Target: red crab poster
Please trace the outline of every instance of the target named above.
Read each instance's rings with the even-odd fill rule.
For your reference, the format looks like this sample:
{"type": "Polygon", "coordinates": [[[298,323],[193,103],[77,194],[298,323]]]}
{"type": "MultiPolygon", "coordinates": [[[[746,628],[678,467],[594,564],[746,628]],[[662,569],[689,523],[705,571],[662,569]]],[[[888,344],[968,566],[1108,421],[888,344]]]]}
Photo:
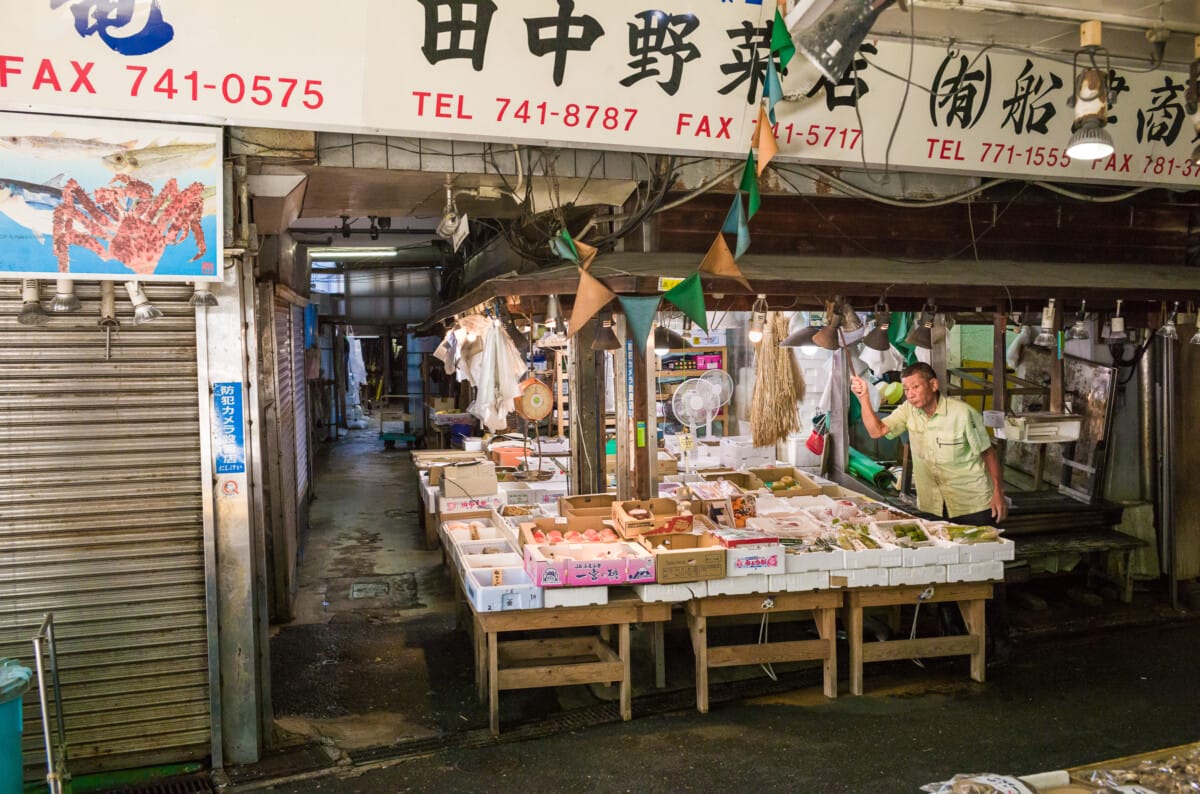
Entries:
{"type": "Polygon", "coordinates": [[[70,117],[0,113],[0,276],[16,276],[93,279],[104,278],[173,281],[217,280],[220,274],[222,231],[220,215],[222,175],[221,128],[98,120],[70,117]]]}

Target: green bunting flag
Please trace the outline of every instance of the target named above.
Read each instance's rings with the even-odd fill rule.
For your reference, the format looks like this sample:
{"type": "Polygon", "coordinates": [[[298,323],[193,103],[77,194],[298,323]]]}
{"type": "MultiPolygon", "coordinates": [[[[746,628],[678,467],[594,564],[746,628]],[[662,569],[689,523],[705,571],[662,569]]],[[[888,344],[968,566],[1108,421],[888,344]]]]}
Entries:
{"type": "Polygon", "coordinates": [[[778,102],[782,101],[783,95],[781,83],[773,59],[768,59],[768,65],[767,74],[765,82],[765,91],[768,101],[768,115],[772,126],[778,122],[775,113],[775,108],[778,102]]]}
{"type": "Polygon", "coordinates": [[[736,193],[722,228],[722,233],[737,234],[734,255],[734,259],[740,258],[750,246],[750,238],[747,220],[742,199],[742,195],[740,191],[736,193]]]}
{"type": "Polygon", "coordinates": [[[751,220],[761,207],[761,198],[758,185],[758,179],[755,155],[753,151],[749,151],[745,168],[743,172],[739,188],[747,192],[748,196],[748,207],[747,218],[751,220]]]}
{"type": "Polygon", "coordinates": [[[660,301],[660,296],[617,296],[625,315],[630,336],[639,352],[644,353],[654,320],[660,301]]]}
{"type": "Polygon", "coordinates": [[[680,309],[707,333],[708,331],[705,301],[699,272],[695,272],[678,284],[665,292],[662,297],[680,309]]]}
{"type": "Polygon", "coordinates": [[[784,19],[778,6],[772,27],[770,51],[779,57],[780,69],[785,69],[796,51],[784,19]]]}
{"type": "Polygon", "coordinates": [[[568,231],[563,229],[560,234],[550,239],[549,243],[552,250],[561,258],[576,263],[580,262],[580,256],[575,244],[568,231]]]}

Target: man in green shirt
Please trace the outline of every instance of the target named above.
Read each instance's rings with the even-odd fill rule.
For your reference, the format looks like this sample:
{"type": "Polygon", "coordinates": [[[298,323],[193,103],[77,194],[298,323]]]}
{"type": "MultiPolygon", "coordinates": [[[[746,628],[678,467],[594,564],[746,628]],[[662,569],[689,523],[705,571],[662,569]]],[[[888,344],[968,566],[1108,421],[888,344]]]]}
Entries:
{"type": "Polygon", "coordinates": [[[866,383],[856,375],[851,377],[851,391],[859,399],[864,426],[872,438],[895,438],[908,431],[911,448],[918,509],[929,514],[968,524],[997,524],[1007,516],[1000,457],[992,446],[980,413],[964,402],[942,396],[935,373],[927,363],[915,363],[900,372],[906,401],[882,420],[872,408],[866,383]]]}

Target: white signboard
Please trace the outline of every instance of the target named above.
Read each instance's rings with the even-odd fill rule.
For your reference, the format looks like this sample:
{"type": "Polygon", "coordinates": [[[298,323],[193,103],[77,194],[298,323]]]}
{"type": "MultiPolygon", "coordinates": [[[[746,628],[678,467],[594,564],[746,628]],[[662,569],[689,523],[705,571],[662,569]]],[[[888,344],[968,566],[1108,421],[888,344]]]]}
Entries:
{"type": "MultiPolygon", "coordinates": [[[[0,108],[458,139],[556,143],[594,148],[745,156],[757,116],[775,4],[725,1],[555,0],[366,0],[337,4],[307,0],[104,2],[97,0],[6,1],[6,37],[0,48],[0,108]]],[[[1109,125],[1118,155],[1098,162],[1073,162],[1063,154],[1071,129],[1072,65],[993,49],[956,51],[918,44],[907,99],[899,75],[908,73],[909,45],[869,40],[859,52],[857,75],[836,85],[819,81],[798,55],[783,82],[800,99],[780,105],[778,135],[784,160],[900,169],[1189,186],[1200,178],[1200,167],[1190,161],[1195,134],[1182,106],[1186,74],[1165,72],[1115,72],[1109,125]],[[900,113],[899,131],[888,152],[891,129],[900,113]]]]}

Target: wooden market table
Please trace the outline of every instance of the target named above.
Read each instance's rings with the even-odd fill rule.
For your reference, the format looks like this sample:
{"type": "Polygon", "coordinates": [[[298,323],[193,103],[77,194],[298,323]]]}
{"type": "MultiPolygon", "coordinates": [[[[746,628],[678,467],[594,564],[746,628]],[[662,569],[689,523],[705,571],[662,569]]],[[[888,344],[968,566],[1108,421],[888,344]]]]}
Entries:
{"type": "Polygon", "coordinates": [[[630,595],[612,599],[607,605],[484,612],[472,610],[477,678],[481,692],[486,687],[492,735],[499,735],[499,692],[505,690],[592,683],[618,683],[620,687],[620,714],[625,721],[632,718],[632,687],[630,655],[630,624],[666,622],[670,619],[671,603],[648,603],[630,595]],[[596,635],[532,639],[500,640],[501,633],[577,628],[596,627],[596,635]],[[607,636],[609,627],[617,626],[618,644],[615,652],[607,636]]]}
{"type": "Polygon", "coordinates": [[[823,676],[824,694],[833,699],[837,694],[836,621],[837,611],[843,601],[842,590],[821,590],[808,592],[784,592],[767,595],[724,595],[695,598],[686,603],[687,619],[695,656],[696,700],[698,712],[705,713],[709,710],[708,675],[709,668],[823,659],[823,676]],[[811,611],[820,639],[747,644],[710,647],[708,633],[708,619],[712,617],[782,614],[811,611]]]}
{"type": "Polygon", "coordinates": [[[970,678],[978,682],[985,681],[985,604],[993,595],[993,582],[965,582],[946,584],[860,588],[846,591],[846,625],[849,642],[849,673],[851,694],[861,695],[863,690],[863,664],[868,662],[964,655],[970,655],[970,678]],[[949,602],[957,602],[967,628],[966,635],[893,640],[863,644],[864,609],[871,607],[897,607],[919,603],[927,604],[949,602]],[[933,593],[924,600],[919,599],[928,588],[933,593]]]}

